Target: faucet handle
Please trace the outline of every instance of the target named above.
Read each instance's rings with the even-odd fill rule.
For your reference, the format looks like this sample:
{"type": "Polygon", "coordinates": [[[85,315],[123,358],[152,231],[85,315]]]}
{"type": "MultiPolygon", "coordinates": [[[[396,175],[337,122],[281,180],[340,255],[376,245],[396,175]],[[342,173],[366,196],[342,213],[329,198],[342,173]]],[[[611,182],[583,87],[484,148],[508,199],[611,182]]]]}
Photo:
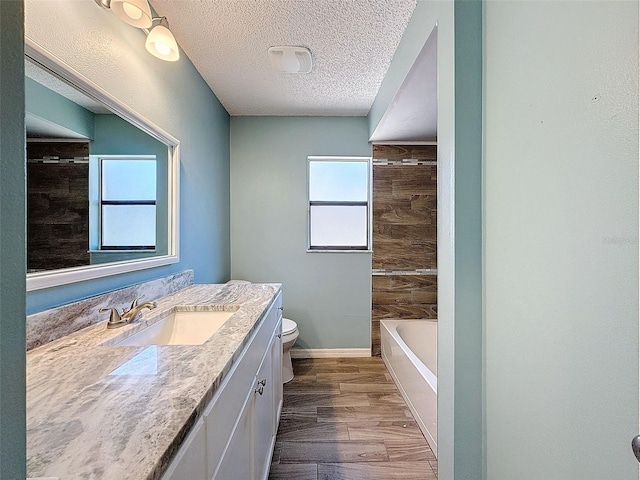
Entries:
{"type": "Polygon", "coordinates": [[[135,298],[131,304],[131,305],[128,311],[130,311],[134,308],[138,306],[139,299],[140,300],[144,298],[144,295],[141,296],[136,298],[135,298]]]}
{"type": "Polygon", "coordinates": [[[106,312],[110,312],[110,316],[107,325],[108,329],[110,325],[114,325],[122,322],[122,319],[120,314],[116,308],[102,308],[98,311],[101,313],[106,312]]]}

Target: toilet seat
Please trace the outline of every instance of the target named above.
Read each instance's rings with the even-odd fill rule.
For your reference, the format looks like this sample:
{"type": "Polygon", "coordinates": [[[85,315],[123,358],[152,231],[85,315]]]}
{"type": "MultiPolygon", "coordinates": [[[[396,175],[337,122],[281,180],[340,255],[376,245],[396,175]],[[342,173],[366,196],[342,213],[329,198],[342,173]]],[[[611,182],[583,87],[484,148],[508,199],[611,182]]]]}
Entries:
{"type": "Polygon", "coordinates": [[[282,333],[283,335],[287,335],[294,332],[297,328],[297,324],[293,321],[289,319],[283,317],[282,322],[282,333]]]}

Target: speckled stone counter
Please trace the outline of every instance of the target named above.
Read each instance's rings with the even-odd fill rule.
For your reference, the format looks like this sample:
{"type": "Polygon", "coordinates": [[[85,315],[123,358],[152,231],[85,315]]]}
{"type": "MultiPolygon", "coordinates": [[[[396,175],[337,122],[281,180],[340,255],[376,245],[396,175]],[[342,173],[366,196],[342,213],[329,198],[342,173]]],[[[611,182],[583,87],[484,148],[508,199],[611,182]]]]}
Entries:
{"type": "Polygon", "coordinates": [[[58,477],[62,480],[79,479],[159,479],[190,429],[200,415],[256,328],[274,297],[280,289],[280,284],[235,284],[231,285],[193,285],[160,299],[156,309],[144,311],[139,321],[121,328],[108,330],[102,322],[32,350],[27,355],[27,477],[58,477]],[[204,345],[182,346],[121,347],[114,343],[165,317],[173,306],[190,306],[194,310],[212,309],[224,305],[240,308],[204,345]]]}

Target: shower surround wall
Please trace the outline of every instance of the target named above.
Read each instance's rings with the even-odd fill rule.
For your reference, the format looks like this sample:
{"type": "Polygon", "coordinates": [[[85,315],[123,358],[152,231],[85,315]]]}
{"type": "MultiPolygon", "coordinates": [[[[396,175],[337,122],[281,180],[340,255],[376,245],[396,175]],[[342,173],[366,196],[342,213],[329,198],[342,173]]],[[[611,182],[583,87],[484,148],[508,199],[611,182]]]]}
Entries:
{"type": "Polygon", "coordinates": [[[437,170],[436,161],[437,147],[433,145],[373,145],[373,223],[372,298],[372,355],[380,357],[380,319],[437,319],[437,170]]]}

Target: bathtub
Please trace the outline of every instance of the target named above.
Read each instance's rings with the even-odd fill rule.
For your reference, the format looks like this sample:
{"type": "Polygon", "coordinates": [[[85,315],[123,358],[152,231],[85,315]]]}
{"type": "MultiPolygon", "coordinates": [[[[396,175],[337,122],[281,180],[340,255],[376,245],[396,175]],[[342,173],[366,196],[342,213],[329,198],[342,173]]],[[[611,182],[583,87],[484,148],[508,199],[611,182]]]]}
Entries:
{"type": "Polygon", "coordinates": [[[409,407],[426,439],[437,458],[437,322],[428,320],[381,320],[381,332],[382,358],[409,407]]]}

